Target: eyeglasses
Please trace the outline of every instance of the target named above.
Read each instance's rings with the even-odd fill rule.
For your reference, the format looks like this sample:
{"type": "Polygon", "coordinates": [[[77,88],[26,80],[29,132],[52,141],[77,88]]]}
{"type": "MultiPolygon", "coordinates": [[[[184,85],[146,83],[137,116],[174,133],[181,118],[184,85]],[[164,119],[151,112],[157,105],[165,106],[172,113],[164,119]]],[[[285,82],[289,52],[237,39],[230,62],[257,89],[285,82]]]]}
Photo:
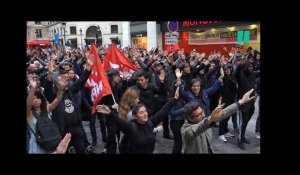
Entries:
{"type": "Polygon", "coordinates": [[[199,113],[195,115],[190,116],[193,118],[195,118],[200,116],[204,116],[204,110],[202,109],[203,110],[199,113]]]}

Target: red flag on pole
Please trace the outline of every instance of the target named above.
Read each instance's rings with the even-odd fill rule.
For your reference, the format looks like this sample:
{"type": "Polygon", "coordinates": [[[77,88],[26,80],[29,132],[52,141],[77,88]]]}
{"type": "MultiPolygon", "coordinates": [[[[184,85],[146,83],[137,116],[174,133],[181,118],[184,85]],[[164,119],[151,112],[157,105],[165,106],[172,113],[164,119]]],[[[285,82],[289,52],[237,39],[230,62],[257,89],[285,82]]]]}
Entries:
{"type": "Polygon", "coordinates": [[[129,72],[134,72],[138,70],[133,63],[131,63],[127,57],[118,49],[114,43],[113,42],[110,46],[104,59],[104,70],[106,70],[110,68],[113,68],[118,70],[121,72],[123,72],[123,68],[125,67],[129,69],[131,71],[129,72]]]}
{"type": "Polygon", "coordinates": [[[92,103],[93,101],[93,106],[92,113],[95,113],[96,111],[96,106],[98,103],[102,98],[103,97],[107,95],[112,94],[112,91],[108,81],[100,59],[97,52],[96,46],[93,44],[90,51],[89,56],[94,55],[94,62],[91,68],[92,72],[89,77],[85,85],[85,86],[90,88],[92,103]]]}

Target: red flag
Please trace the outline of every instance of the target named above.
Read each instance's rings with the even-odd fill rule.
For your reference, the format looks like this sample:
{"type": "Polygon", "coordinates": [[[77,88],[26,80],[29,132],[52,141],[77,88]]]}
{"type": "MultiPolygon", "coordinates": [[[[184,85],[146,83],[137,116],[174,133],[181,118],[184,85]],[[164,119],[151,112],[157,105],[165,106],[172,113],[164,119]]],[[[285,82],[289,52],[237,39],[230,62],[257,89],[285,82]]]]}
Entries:
{"type": "Polygon", "coordinates": [[[94,55],[94,60],[93,64],[91,68],[92,72],[89,77],[85,85],[85,86],[90,88],[92,103],[93,101],[93,106],[92,113],[95,113],[96,111],[96,106],[98,103],[102,98],[103,97],[107,95],[112,94],[112,91],[110,85],[108,81],[100,59],[97,52],[96,46],[93,44],[90,51],[89,56],[92,55],[94,55]]]}
{"type": "Polygon", "coordinates": [[[131,63],[127,57],[118,49],[114,43],[113,42],[110,46],[104,59],[104,70],[106,70],[110,68],[118,69],[121,72],[123,72],[123,68],[125,67],[129,69],[131,73],[138,70],[133,63],[131,63]]]}

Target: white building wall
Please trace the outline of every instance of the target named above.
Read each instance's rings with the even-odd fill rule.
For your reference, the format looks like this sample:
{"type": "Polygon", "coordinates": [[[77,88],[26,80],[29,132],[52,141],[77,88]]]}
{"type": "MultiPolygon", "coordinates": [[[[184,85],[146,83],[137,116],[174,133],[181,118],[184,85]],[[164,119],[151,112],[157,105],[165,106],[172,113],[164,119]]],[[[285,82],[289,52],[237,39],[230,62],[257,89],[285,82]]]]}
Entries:
{"type": "Polygon", "coordinates": [[[152,48],[157,46],[157,41],[156,36],[157,38],[156,26],[156,22],[154,21],[148,21],[147,24],[147,49],[149,52],[152,48]]]}
{"type": "Polygon", "coordinates": [[[131,46],[131,42],[130,27],[130,22],[126,21],[127,22],[122,22],[122,47],[131,46]]]}
{"type": "MultiPolygon", "coordinates": [[[[99,25],[102,35],[102,45],[106,44],[110,44],[111,42],[110,38],[112,37],[116,37],[120,38],[121,41],[122,39],[122,33],[121,22],[116,21],[112,22],[105,22],[89,21],[79,22],[75,22],[69,21],[71,22],[66,22],[66,35],[65,33],[66,40],[71,39],[77,38],[77,43],[79,47],[81,45],[81,41],[80,28],[82,29],[82,37],[83,45],[85,45],[84,40],[86,37],[86,32],[89,27],[99,25]],[[118,25],[118,33],[111,33],[111,25],[118,25]],[[72,26],[76,27],[76,34],[71,35],[70,32],[70,27],[72,26]]],[[[64,37],[63,32],[61,33],[60,27],[61,29],[61,22],[50,27],[49,28],[50,31],[55,31],[53,30],[59,28],[59,37],[60,39],[64,37]]],[[[54,39],[54,35],[50,34],[52,35],[48,38],[52,40],[54,39]]]]}
{"type": "Polygon", "coordinates": [[[160,51],[163,47],[162,40],[162,32],[160,30],[160,24],[158,24],[156,25],[157,37],[157,45],[159,48],[160,51]]]}

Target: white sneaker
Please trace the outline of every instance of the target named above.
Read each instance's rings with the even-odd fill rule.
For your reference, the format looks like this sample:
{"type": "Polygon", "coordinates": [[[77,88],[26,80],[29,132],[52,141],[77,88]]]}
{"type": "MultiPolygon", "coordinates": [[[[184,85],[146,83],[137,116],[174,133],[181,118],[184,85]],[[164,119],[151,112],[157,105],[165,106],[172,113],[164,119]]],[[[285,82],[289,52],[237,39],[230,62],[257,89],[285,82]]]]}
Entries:
{"type": "Polygon", "coordinates": [[[229,132],[224,135],[226,137],[235,137],[235,135],[234,135],[229,132]]]}
{"type": "Polygon", "coordinates": [[[221,141],[226,143],[227,141],[224,135],[220,135],[219,137],[218,135],[218,139],[221,141]]]}
{"type": "Polygon", "coordinates": [[[256,132],[255,134],[257,139],[260,139],[260,132],[256,132]]]}

